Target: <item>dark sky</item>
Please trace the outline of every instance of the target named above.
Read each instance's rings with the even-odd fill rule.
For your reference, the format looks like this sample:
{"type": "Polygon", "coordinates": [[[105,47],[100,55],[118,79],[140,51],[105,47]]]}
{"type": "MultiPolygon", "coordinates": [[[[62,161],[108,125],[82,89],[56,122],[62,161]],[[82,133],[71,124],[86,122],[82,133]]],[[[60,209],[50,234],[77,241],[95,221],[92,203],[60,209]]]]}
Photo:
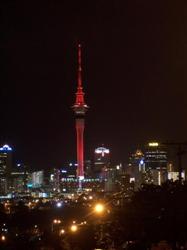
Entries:
{"type": "Polygon", "coordinates": [[[83,79],[86,101],[90,108],[86,117],[85,142],[86,158],[92,158],[94,148],[102,144],[110,148],[112,160],[118,162],[126,162],[130,153],[138,147],[142,147],[146,141],[153,139],[164,141],[185,141],[187,137],[187,1],[116,0],[74,1],[5,1],[1,2],[2,23],[1,30],[4,37],[1,41],[2,55],[0,101],[1,105],[0,138],[1,143],[6,142],[14,147],[16,158],[34,167],[42,168],[57,167],[76,156],[74,117],[71,107],[75,100],[77,56],[76,45],[80,40],[83,48],[83,79]]]}

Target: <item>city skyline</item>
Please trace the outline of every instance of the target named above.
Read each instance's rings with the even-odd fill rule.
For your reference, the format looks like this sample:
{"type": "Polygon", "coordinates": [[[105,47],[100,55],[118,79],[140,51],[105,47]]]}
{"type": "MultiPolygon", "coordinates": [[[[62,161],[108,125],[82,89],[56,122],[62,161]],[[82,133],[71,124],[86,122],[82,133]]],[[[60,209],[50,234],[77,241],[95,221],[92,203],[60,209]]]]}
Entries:
{"type": "Polygon", "coordinates": [[[129,154],[149,140],[168,141],[186,141],[187,114],[186,83],[187,74],[185,70],[187,54],[185,31],[186,27],[185,4],[165,3],[159,2],[155,5],[147,1],[146,4],[128,1],[126,3],[109,1],[106,6],[103,2],[90,4],[82,3],[40,4],[29,3],[7,4],[2,5],[4,39],[0,42],[5,52],[1,59],[4,66],[0,100],[2,109],[0,144],[6,143],[15,148],[19,159],[31,165],[41,167],[56,167],[71,159],[76,159],[76,138],[73,113],[71,109],[76,89],[76,73],[77,63],[76,50],[77,42],[81,41],[83,49],[83,83],[86,94],[86,99],[91,108],[86,118],[85,145],[85,158],[89,158],[96,147],[103,144],[111,150],[111,160],[127,162],[129,154]]]}

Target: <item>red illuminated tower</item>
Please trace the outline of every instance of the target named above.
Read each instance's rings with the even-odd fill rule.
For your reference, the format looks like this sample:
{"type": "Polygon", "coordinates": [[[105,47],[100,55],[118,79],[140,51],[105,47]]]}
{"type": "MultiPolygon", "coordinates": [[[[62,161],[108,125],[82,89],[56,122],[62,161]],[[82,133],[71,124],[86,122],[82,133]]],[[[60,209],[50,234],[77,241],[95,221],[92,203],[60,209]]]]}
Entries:
{"type": "Polygon", "coordinates": [[[78,80],[77,85],[76,100],[74,106],[73,104],[73,109],[75,113],[76,120],[76,124],[77,144],[77,165],[78,163],[77,170],[77,178],[81,181],[84,177],[84,131],[85,115],[88,108],[84,100],[84,94],[82,84],[82,76],[81,57],[81,46],[79,43],[78,48],[78,80]]]}

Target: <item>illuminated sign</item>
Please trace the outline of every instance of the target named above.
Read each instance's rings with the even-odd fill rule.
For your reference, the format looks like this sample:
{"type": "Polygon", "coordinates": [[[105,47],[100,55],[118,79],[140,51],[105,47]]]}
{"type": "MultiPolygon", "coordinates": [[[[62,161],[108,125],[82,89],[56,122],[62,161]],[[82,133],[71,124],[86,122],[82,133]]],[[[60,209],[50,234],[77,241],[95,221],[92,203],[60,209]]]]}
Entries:
{"type": "Polygon", "coordinates": [[[9,147],[9,145],[5,144],[4,146],[0,148],[0,151],[12,151],[12,149],[13,148],[9,147]]]}
{"type": "Polygon", "coordinates": [[[98,154],[102,154],[103,157],[104,155],[105,154],[109,154],[110,153],[109,149],[102,147],[98,147],[100,148],[95,149],[95,153],[98,154]]]}
{"type": "Polygon", "coordinates": [[[150,142],[149,145],[151,147],[158,147],[159,145],[159,143],[157,142],[150,142]]]}

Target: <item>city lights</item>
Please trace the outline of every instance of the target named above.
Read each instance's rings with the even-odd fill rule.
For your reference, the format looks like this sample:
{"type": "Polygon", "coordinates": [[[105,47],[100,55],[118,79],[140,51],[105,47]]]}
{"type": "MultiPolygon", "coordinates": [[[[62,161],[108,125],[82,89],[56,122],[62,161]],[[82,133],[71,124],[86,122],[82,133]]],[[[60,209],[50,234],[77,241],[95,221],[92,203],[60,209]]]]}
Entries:
{"type": "Polygon", "coordinates": [[[144,163],[144,161],[142,160],[140,160],[140,164],[143,165],[144,163]]]}
{"type": "Polygon", "coordinates": [[[103,213],[103,212],[105,208],[103,204],[99,203],[95,205],[94,210],[97,214],[99,214],[103,213]]]}
{"type": "Polygon", "coordinates": [[[159,143],[157,142],[150,142],[148,145],[151,147],[158,147],[159,145],[159,143]]]}
{"type": "Polygon", "coordinates": [[[52,222],[51,229],[53,233],[57,227],[58,229],[60,224],[61,224],[61,220],[57,219],[54,219],[52,222]]]}
{"type": "Polygon", "coordinates": [[[101,154],[103,157],[105,154],[109,154],[110,153],[109,149],[102,147],[98,147],[100,148],[95,149],[95,153],[97,154],[101,154]]]}
{"type": "Polygon", "coordinates": [[[0,100],[1,105],[0,144],[0,250],[22,249],[63,250],[187,250],[187,69],[187,1],[128,1],[55,1],[14,1],[2,1],[2,25],[3,35],[2,46],[3,52],[1,57],[2,63],[0,100]]]}
{"type": "Polygon", "coordinates": [[[72,232],[76,232],[78,230],[78,226],[74,224],[70,227],[70,229],[72,232]]]}
{"type": "Polygon", "coordinates": [[[60,235],[61,235],[65,234],[65,230],[63,229],[60,230],[60,235]]]}
{"type": "Polygon", "coordinates": [[[53,222],[55,224],[60,224],[61,222],[61,220],[54,219],[53,222]]]}
{"type": "Polygon", "coordinates": [[[87,221],[84,221],[79,224],[83,225],[86,225],[87,223],[87,221]]]}
{"type": "Polygon", "coordinates": [[[79,180],[81,181],[84,180],[84,176],[79,176],[79,180]]]}
{"type": "Polygon", "coordinates": [[[1,148],[0,146],[0,151],[12,151],[12,148],[8,145],[7,144],[3,145],[1,148]]]}
{"type": "Polygon", "coordinates": [[[5,241],[6,239],[6,238],[3,234],[1,237],[1,241],[5,241]]]}
{"type": "Polygon", "coordinates": [[[62,207],[62,202],[57,202],[56,206],[59,208],[62,207]]]}

